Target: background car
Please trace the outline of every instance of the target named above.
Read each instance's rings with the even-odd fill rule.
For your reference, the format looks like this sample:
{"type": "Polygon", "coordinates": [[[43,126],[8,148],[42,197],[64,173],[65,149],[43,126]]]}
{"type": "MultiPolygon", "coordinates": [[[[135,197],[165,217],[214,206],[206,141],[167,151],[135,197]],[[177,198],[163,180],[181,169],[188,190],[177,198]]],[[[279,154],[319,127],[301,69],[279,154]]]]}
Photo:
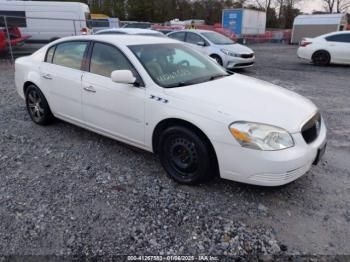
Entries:
{"type": "Polygon", "coordinates": [[[150,29],[152,27],[152,23],[148,22],[144,22],[130,21],[124,21],[121,23],[121,27],[126,28],[133,28],[146,29],[150,29]]]}
{"type": "Polygon", "coordinates": [[[250,67],[254,65],[255,59],[254,51],[251,49],[235,42],[229,38],[219,33],[213,31],[205,30],[184,30],[180,31],[174,32],[168,34],[168,37],[182,41],[198,51],[215,59],[219,64],[228,69],[233,69],[250,67]]]}
{"type": "Polygon", "coordinates": [[[327,34],[314,38],[305,38],[301,41],[300,46],[297,52],[298,57],[305,60],[312,62],[316,65],[325,66],[331,64],[350,64],[350,31],[340,31],[327,34]]]}
{"type": "Polygon", "coordinates": [[[155,30],[147,29],[129,28],[113,28],[111,29],[107,29],[101,30],[96,33],[96,35],[109,35],[120,34],[139,35],[158,36],[164,37],[165,35],[162,33],[155,30]]]}
{"type": "Polygon", "coordinates": [[[169,34],[170,33],[176,31],[173,29],[153,29],[164,34],[165,35],[169,34]]]}

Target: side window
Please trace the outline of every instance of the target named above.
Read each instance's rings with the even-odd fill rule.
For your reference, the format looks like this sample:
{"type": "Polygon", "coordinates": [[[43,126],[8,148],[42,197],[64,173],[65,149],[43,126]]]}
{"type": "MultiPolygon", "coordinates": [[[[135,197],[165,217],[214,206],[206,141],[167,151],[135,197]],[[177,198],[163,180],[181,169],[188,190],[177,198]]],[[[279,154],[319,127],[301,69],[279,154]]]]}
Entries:
{"type": "Polygon", "coordinates": [[[24,11],[6,11],[0,10],[0,26],[3,27],[4,25],[4,16],[7,16],[7,24],[18,27],[23,27],[21,28],[27,27],[26,14],[24,11]]]}
{"type": "Polygon", "coordinates": [[[67,43],[62,43],[57,45],[52,62],[54,64],[55,64],[75,69],[81,69],[81,67],[85,51],[87,47],[87,42],[65,42],[67,43]]]}
{"type": "Polygon", "coordinates": [[[183,42],[185,41],[185,32],[177,32],[179,33],[174,33],[169,35],[169,37],[183,42]]]}
{"type": "Polygon", "coordinates": [[[52,61],[54,53],[56,46],[52,46],[52,48],[51,46],[47,52],[45,60],[45,62],[52,63],[52,61]]]}
{"type": "Polygon", "coordinates": [[[350,34],[337,34],[339,35],[335,35],[327,37],[326,40],[330,42],[337,42],[350,43],[350,34]]]}
{"type": "Polygon", "coordinates": [[[116,48],[112,46],[100,43],[95,43],[93,49],[91,57],[90,68],[90,72],[96,74],[101,75],[106,77],[110,77],[112,72],[115,70],[132,70],[133,72],[133,67],[123,54],[116,48]]]}
{"type": "Polygon", "coordinates": [[[199,42],[205,42],[203,38],[198,35],[197,34],[188,32],[186,38],[186,42],[192,44],[197,44],[199,42]]]}

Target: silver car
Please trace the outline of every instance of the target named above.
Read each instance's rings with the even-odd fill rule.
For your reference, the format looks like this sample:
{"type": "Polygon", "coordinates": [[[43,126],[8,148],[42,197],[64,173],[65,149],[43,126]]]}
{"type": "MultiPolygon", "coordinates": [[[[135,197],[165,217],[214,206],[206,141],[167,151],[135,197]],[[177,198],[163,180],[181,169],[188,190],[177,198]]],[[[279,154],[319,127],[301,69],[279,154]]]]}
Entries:
{"type": "Polygon", "coordinates": [[[255,61],[255,55],[253,50],[245,46],[239,44],[235,42],[229,38],[219,33],[213,31],[205,30],[183,30],[179,31],[168,33],[168,37],[179,40],[187,44],[198,51],[207,55],[215,59],[219,64],[228,69],[233,69],[250,67],[254,65],[255,61]]]}

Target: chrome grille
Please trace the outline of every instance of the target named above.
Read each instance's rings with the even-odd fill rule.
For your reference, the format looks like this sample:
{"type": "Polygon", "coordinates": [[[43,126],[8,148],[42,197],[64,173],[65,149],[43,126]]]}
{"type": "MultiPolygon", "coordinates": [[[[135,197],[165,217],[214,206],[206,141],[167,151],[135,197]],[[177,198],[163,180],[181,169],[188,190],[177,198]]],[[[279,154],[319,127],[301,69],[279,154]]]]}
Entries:
{"type": "Polygon", "coordinates": [[[252,58],[254,55],[254,53],[250,54],[243,54],[242,53],[241,58],[249,59],[247,58],[252,58]]]}

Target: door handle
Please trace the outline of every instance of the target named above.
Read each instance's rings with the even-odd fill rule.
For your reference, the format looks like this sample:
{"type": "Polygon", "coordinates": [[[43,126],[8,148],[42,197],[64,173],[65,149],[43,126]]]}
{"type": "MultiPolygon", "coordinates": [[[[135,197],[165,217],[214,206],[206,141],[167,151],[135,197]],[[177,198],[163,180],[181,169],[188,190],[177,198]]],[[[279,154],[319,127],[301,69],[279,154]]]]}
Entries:
{"type": "Polygon", "coordinates": [[[96,93],[96,91],[94,87],[92,86],[86,86],[88,87],[84,87],[83,89],[88,92],[95,93],[96,93]]]}
{"type": "Polygon", "coordinates": [[[43,78],[48,80],[52,80],[53,79],[51,75],[49,74],[43,74],[42,77],[43,78]]]}

